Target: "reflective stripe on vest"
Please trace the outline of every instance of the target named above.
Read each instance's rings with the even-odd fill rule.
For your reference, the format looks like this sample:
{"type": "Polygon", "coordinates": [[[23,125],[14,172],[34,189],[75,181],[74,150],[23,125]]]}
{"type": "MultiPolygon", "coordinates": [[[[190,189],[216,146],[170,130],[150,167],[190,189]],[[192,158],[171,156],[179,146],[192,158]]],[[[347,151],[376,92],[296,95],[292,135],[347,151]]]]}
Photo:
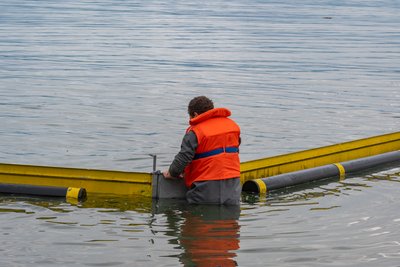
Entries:
{"type": "Polygon", "coordinates": [[[209,151],[197,154],[196,153],[193,159],[194,160],[195,160],[212,156],[220,154],[225,152],[226,153],[237,153],[239,152],[239,148],[237,147],[227,147],[225,148],[219,148],[209,151]]]}

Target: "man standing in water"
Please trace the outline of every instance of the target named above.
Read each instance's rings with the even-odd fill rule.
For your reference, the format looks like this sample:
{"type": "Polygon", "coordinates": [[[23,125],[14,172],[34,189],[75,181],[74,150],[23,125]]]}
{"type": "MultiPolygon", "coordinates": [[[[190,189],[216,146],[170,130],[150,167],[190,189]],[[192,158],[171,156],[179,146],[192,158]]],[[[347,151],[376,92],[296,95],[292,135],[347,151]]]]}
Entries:
{"type": "Polygon", "coordinates": [[[226,108],[214,108],[213,102],[208,98],[204,96],[200,96],[192,99],[188,106],[188,112],[190,117],[189,126],[183,138],[180,151],[175,157],[168,170],[163,172],[165,179],[183,178],[188,189],[186,196],[189,203],[204,204],[215,204],[236,205],[240,204],[241,187],[240,182],[240,162],[239,158],[240,130],[239,126],[232,120],[228,118],[232,113],[226,108]]]}

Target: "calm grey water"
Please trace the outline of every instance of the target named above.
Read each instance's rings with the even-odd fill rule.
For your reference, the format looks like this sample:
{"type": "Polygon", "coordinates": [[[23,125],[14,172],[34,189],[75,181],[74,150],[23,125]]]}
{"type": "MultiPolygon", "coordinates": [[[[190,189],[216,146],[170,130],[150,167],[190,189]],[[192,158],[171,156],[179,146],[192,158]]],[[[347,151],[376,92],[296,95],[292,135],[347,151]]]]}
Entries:
{"type": "MultiPolygon", "coordinates": [[[[119,170],[150,171],[152,164],[149,153],[159,154],[159,168],[166,168],[177,150],[188,120],[186,112],[187,102],[195,95],[209,95],[217,105],[230,108],[242,129],[241,161],[244,161],[398,131],[400,125],[400,2],[391,0],[379,1],[211,1],[52,1],[2,0],[0,7],[0,162],[119,170]]],[[[241,213],[207,208],[194,210],[181,203],[153,203],[148,199],[123,199],[107,196],[76,205],[54,200],[2,197],[0,209],[2,243],[0,265],[17,266],[35,265],[88,266],[167,266],[205,264],[202,260],[209,258],[219,259],[224,267],[235,262],[240,266],[263,266],[267,263],[282,266],[302,265],[363,266],[398,266],[400,254],[397,210],[399,170],[395,167],[375,175],[365,174],[341,183],[336,182],[270,195],[266,200],[244,196],[241,213]]]]}
{"type": "Polygon", "coordinates": [[[331,181],[274,193],[266,197],[243,196],[241,211],[217,206],[189,206],[176,201],[151,202],[149,198],[120,198],[113,196],[92,197],[82,204],[74,205],[58,200],[0,196],[0,231],[2,243],[0,250],[0,266],[7,266],[400,266],[400,215],[398,211],[400,172],[398,167],[351,178],[341,182],[331,181]]]}

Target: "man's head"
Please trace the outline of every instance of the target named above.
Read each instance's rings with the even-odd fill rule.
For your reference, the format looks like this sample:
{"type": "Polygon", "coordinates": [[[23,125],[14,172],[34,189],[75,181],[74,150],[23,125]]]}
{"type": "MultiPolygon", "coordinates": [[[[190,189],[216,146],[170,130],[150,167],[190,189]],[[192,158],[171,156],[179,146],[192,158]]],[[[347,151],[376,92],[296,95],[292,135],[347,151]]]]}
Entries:
{"type": "Polygon", "coordinates": [[[189,116],[192,118],[214,108],[213,101],[208,98],[204,96],[199,96],[194,98],[189,102],[188,109],[189,116]]]}

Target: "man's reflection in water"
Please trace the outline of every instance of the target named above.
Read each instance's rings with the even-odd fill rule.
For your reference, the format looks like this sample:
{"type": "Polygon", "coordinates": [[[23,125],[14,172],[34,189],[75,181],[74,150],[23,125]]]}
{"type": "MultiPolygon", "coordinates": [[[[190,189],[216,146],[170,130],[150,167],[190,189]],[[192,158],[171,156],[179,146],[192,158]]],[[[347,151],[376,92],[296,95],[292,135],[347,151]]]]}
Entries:
{"type": "Polygon", "coordinates": [[[156,209],[167,215],[171,227],[180,225],[180,229],[175,233],[179,244],[184,251],[179,257],[180,261],[185,266],[237,266],[235,259],[236,255],[235,251],[239,248],[239,233],[240,227],[238,222],[240,214],[240,206],[198,205],[190,205],[181,202],[178,206],[176,201],[173,205],[168,205],[166,201],[157,201],[157,207],[156,209]],[[181,224],[177,224],[179,218],[183,220],[181,224]],[[177,211],[179,211],[180,215],[177,219],[177,211]],[[165,207],[166,203],[169,209],[165,207]]]}

